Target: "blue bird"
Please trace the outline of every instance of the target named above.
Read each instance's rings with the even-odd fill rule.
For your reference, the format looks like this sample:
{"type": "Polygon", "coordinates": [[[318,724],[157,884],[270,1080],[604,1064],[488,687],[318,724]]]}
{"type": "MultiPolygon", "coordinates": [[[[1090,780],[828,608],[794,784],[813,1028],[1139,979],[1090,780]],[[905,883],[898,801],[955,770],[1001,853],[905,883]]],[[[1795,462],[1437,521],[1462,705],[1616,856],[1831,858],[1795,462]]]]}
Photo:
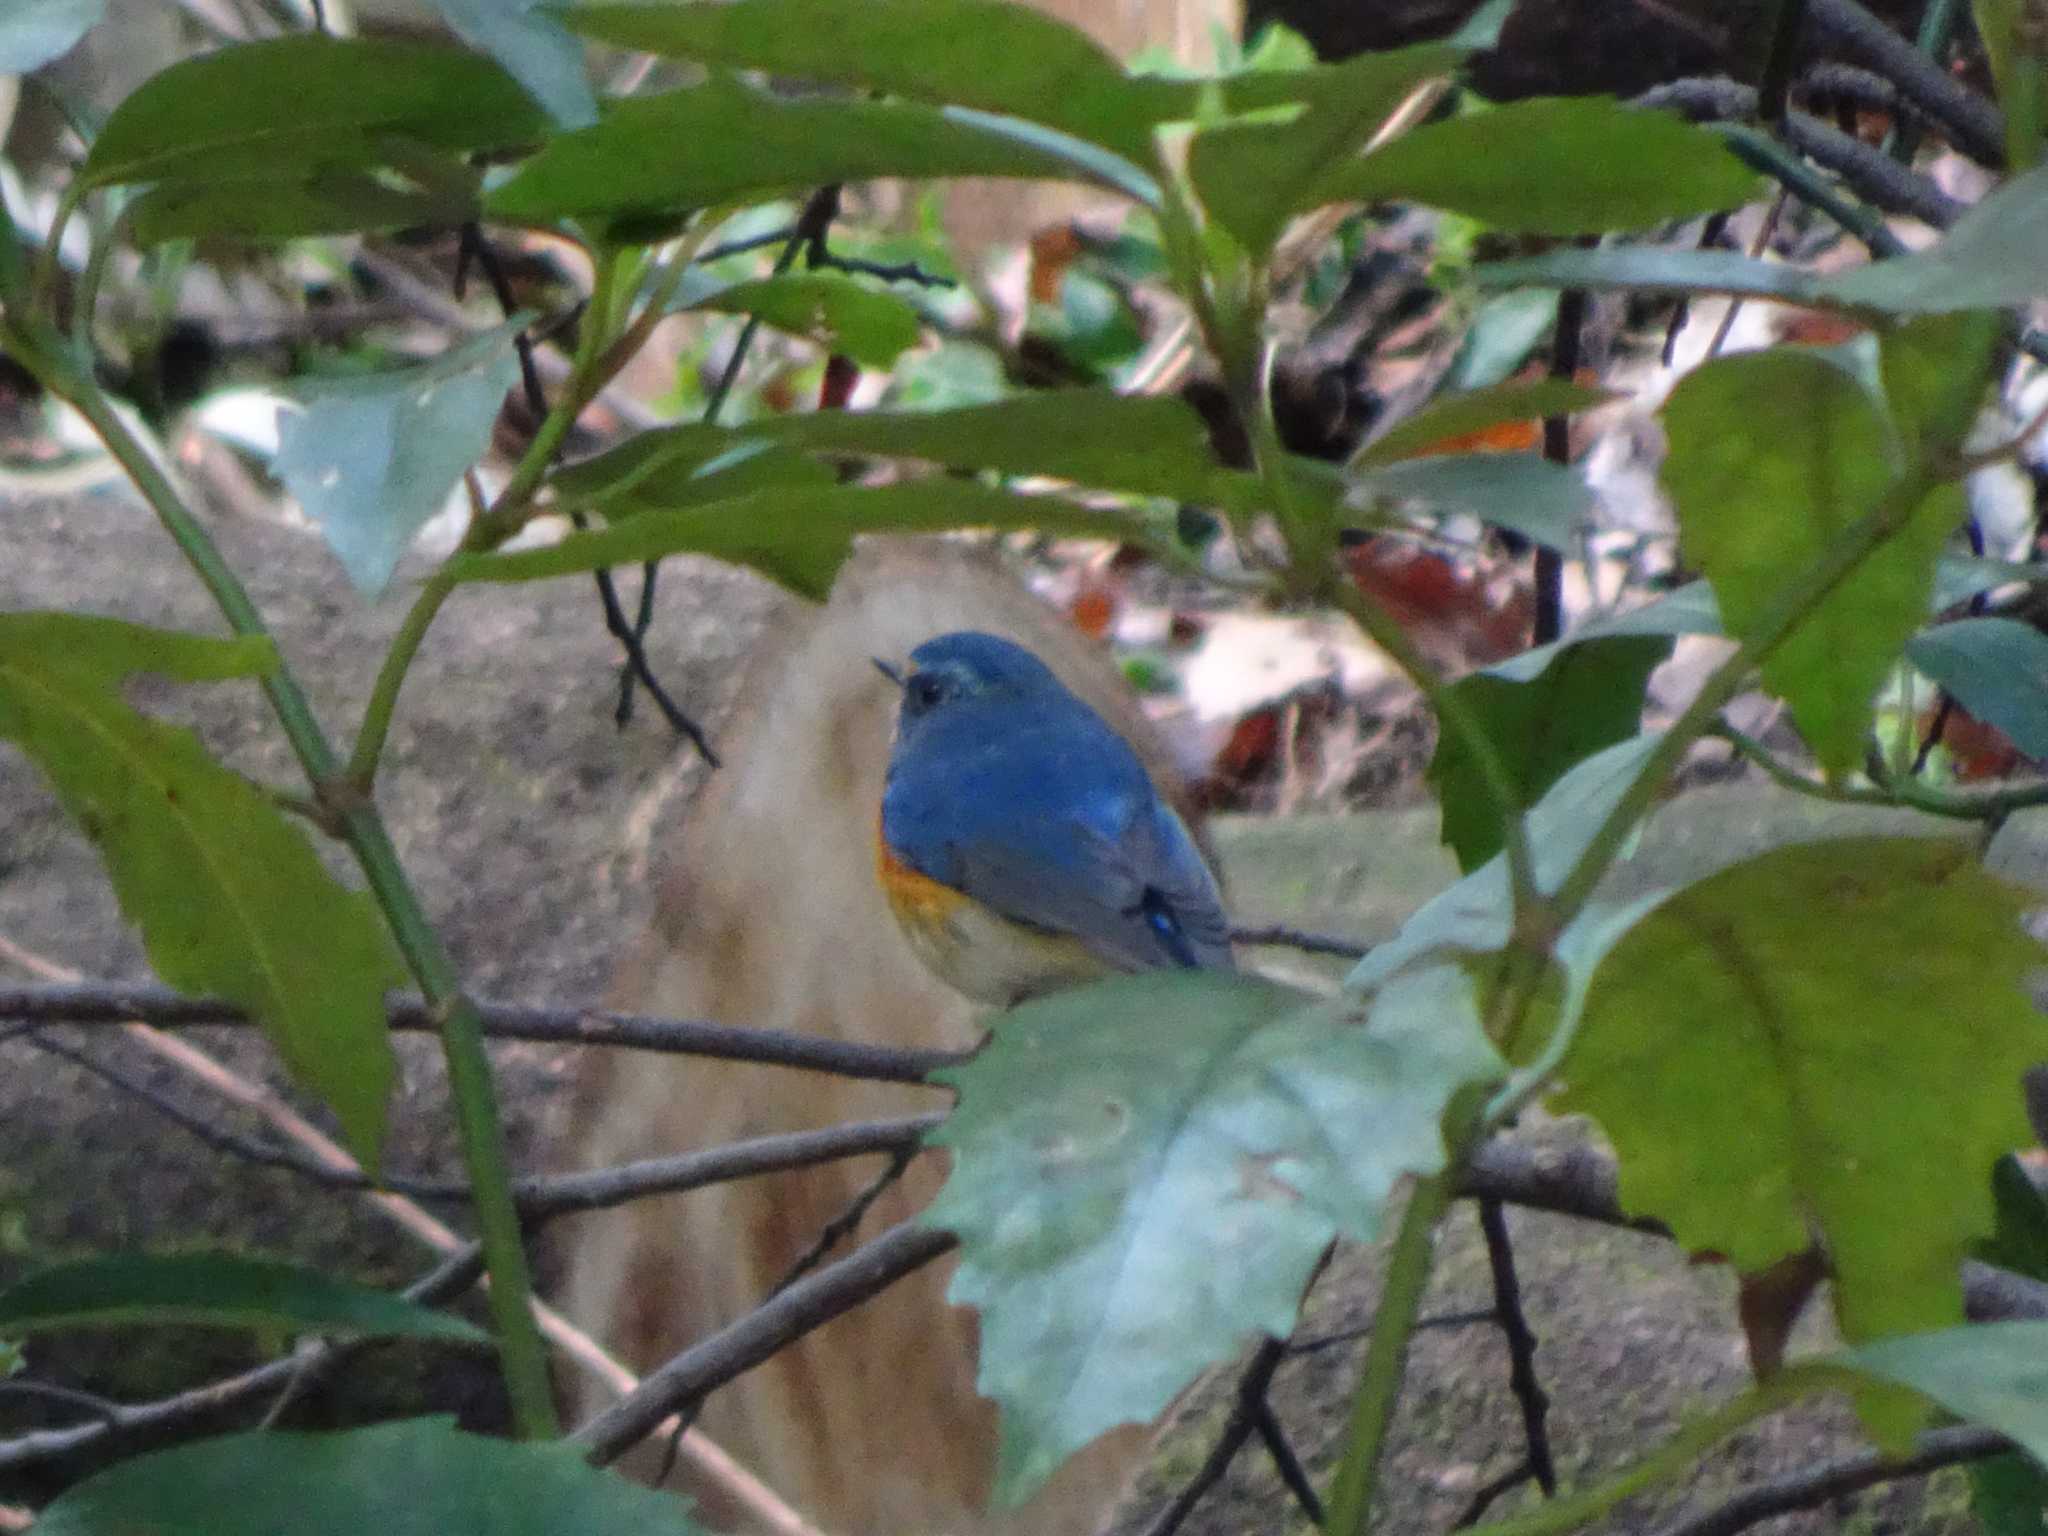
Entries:
{"type": "Polygon", "coordinates": [[[877,868],[880,884],[915,951],[945,982],[976,1000],[1004,1005],[1110,972],[1165,967],[1233,969],[1228,926],[1214,879],[1184,823],[1158,792],[1132,747],[1028,650],[991,634],[964,631],[942,635],[913,650],[906,674],[876,663],[904,689],[881,809],[877,868]]]}

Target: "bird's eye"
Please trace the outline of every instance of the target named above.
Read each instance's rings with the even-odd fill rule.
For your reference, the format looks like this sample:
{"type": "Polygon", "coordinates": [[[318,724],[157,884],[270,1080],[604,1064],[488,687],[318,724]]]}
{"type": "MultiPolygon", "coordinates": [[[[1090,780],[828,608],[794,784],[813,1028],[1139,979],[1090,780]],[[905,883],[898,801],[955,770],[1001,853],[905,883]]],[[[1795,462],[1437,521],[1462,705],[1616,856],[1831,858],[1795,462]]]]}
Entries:
{"type": "Polygon", "coordinates": [[[906,685],[908,699],[914,709],[923,710],[937,704],[946,694],[945,682],[938,676],[927,673],[913,676],[906,685]]]}

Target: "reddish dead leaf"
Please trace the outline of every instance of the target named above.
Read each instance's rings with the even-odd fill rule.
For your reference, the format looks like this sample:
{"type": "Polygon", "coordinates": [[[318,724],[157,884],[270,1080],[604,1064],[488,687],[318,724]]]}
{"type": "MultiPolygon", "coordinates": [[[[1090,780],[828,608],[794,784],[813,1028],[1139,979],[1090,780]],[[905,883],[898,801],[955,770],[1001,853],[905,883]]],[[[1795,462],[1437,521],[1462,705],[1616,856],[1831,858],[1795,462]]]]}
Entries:
{"type": "Polygon", "coordinates": [[[1091,639],[1103,640],[1111,633],[1119,610],[1119,592],[1116,586],[1091,573],[1084,575],[1069,605],[1069,616],[1076,627],[1091,639]]]}
{"type": "MultiPolygon", "coordinates": [[[[1974,718],[1958,704],[1952,708],[1944,725],[1940,744],[1949,755],[1955,777],[1963,783],[2008,778],[2028,761],[2001,730],[1974,718]]],[[[1921,713],[1920,728],[1922,734],[1932,728],[1936,710],[1930,709],[1921,713]]]]}
{"type": "Polygon", "coordinates": [[[1759,1381],[1770,1379],[1782,1367],[1786,1345],[1799,1318],[1821,1281],[1827,1277],[1828,1265],[1817,1245],[1758,1272],[1741,1276],[1737,1310],[1745,1336],[1753,1373],[1759,1381]]]}
{"type": "Polygon", "coordinates": [[[1032,303],[1051,306],[1059,303],[1064,274],[1082,252],[1082,242],[1072,223],[1063,223],[1038,231],[1030,240],[1029,296],[1032,303]]]}
{"type": "Polygon", "coordinates": [[[1819,346],[1840,345],[1865,332],[1867,326],[1841,315],[1811,310],[1792,310],[1784,312],[1778,327],[1782,340],[1795,344],[1819,346]]]}
{"type": "Polygon", "coordinates": [[[1418,458],[1480,452],[1533,452],[1541,445],[1541,423],[1535,418],[1523,420],[1503,422],[1468,433],[1454,435],[1438,441],[1407,457],[1418,458]]]}
{"type": "Polygon", "coordinates": [[[1466,572],[1442,555],[1398,539],[1369,538],[1344,550],[1345,561],[1358,588],[1380,603],[1401,626],[1445,658],[1466,664],[1484,665],[1516,654],[1527,644],[1534,603],[1526,584],[1515,573],[1466,572]]]}
{"type": "Polygon", "coordinates": [[[838,353],[828,356],[821,384],[818,406],[819,410],[836,410],[845,408],[860,377],[860,369],[852,360],[838,353]]]}

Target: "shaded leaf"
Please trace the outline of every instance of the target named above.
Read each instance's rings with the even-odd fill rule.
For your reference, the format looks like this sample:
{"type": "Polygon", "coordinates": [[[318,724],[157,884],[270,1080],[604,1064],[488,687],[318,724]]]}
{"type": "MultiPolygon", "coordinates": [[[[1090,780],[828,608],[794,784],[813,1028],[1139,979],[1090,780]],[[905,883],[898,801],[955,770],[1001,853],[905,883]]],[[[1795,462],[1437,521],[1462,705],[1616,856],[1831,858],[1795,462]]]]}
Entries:
{"type": "Polygon", "coordinates": [[[1717,605],[1710,585],[1696,580],[1640,607],[1594,620],[1558,641],[1531,649],[1483,669],[1485,675],[1523,683],[1540,676],[1560,655],[1568,654],[1574,648],[1604,639],[1631,636],[1719,635],[1723,632],[1717,605]]]}
{"type": "Polygon", "coordinates": [[[1604,97],[1531,98],[1416,128],[1366,157],[1343,161],[1314,179],[1308,204],[1408,200],[1460,212],[1499,227],[1560,236],[1628,229],[1735,208],[1758,197],[1761,179],[1730,152],[1722,136],[1667,113],[1631,108],[1604,97]]]}
{"type": "Polygon", "coordinates": [[[441,510],[464,472],[482,458],[506,394],[518,380],[513,338],[524,319],[516,319],[456,346],[425,364],[386,373],[299,386],[302,410],[279,412],[279,444],[272,468],[316,523],[357,589],[371,599],[383,592],[403,552],[426,522],[441,510]]]}
{"type": "Polygon", "coordinates": [[[1514,681],[1481,672],[1462,679],[1452,687],[1500,753],[1520,793],[1516,805],[1501,807],[1459,733],[1443,729],[1427,773],[1441,809],[1441,840],[1455,852],[1461,869],[1469,874],[1495,856],[1503,846],[1503,818],[1537,802],[1574,764],[1638,734],[1648,675],[1671,654],[1670,639],[1633,636],[1576,645],[1531,681],[1514,681]]]}
{"type": "Polygon", "coordinates": [[[186,993],[224,997],[248,1011],[264,1027],[296,1080],[331,1106],[358,1161],[375,1167],[394,1070],[382,995],[405,975],[374,904],[333,880],[304,836],[257,788],[216,764],[191,732],[145,718],[120,697],[123,677],[144,671],[192,681],[266,674],[277,662],[267,641],[221,641],[73,614],[0,614],[0,734],[22,748],[50,780],[67,812],[99,848],[125,915],[141,929],[146,956],[164,981],[186,993]]]}
{"type": "Polygon", "coordinates": [[[2048,637],[2028,624],[2004,617],[1966,618],[1936,626],[1917,634],[1906,647],[1907,660],[1918,670],[1948,691],[1971,716],[1997,727],[2028,757],[2048,760],[2048,637]]]}
{"type": "Polygon", "coordinates": [[[363,167],[385,162],[387,136],[445,150],[480,150],[521,144],[540,137],[545,118],[517,84],[494,63],[462,51],[386,40],[342,39],[311,33],[228,47],[172,65],[123,100],[91,147],[81,174],[92,185],[188,178],[206,183],[242,173],[282,178],[292,169],[363,167]]]}
{"type": "Polygon", "coordinates": [[[1502,423],[1526,422],[1544,416],[1582,411],[1618,398],[1612,392],[1556,378],[1496,384],[1455,394],[1440,395],[1367,445],[1352,462],[1361,468],[1382,465],[1430,451],[1447,442],[1502,423]]]}
{"type": "Polygon", "coordinates": [[[0,76],[28,74],[69,51],[104,15],[106,0],[13,0],[5,16],[0,18],[0,76]]]}
{"type": "Polygon", "coordinates": [[[689,305],[689,309],[753,315],[777,330],[812,339],[868,368],[890,369],[902,352],[918,343],[922,323],[917,309],[896,296],[832,273],[788,273],[731,285],[689,305]]]}
{"type": "Polygon", "coordinates": [[[1999,1321],[1868,1342],[1831,1357],[1854,1371],[1919,1392],[1956,1415],[2007,1435],[2037,1461],[2048,1460],[2048,1322],[1999,1321]]]}
{"type": "Polygon", "coordinates": [[[1564,552],[1573,550],[1577,531],[1592,513],[1592,495],[1578,471],[1529,453],[1466,453],[1407,460],[1377,468],[1357,478],[1355,483],[1368,494],[1426,503],[1441,509],[1463,512],[1519,533],[1544,546],[1564,552]]]}
{"type": "Polygon", "coordinates": [[[234,1255],[193,1253],[160,1256],[125,1254],[66,1263],[37,1271],[0,1293],[0,1329],[16,1335],[63,1329],[172,1324],[386,1337],[411,1336],[488,1343],[487,1334],[463,1319],[309,1269],[234,1255]]]}
{"type": "Polygon", "coordinates": [[[1188,173],[1206,209],[1255,255],[1262,256],[1292,217],[1332,199],[1319,193],[1334,161],[1349,159],[1416,88],[1455,69],[1470,50],[1461,46],[1438,43],[1362,55],[1303,79],[1252,75],[1246,82],[1285,80],[1291,93],[1273,99],[1303,103],[1295,116],[1284,122],[1241,122],[1212,127],[1198,134],[1189,150],[1188,173]]]}
{"type": "Polygon", "coordinates": [[[38,1515],[38,1536],[104,1536],[116,1530],[163,1536],[318,1536],[447,1536],[459,1532],[489,1532],[491,1536],[558,1536],[564,1532],[632,1531],[637,1536],[702,1536],[681,1500],[589,1466],[578,1446],[565,1441],[516,1443],[459,1432],[448,1419],[414,1419],[327,1435],[261,1431],[210,1439],[121,1461],[70,1489],[38,1515]]]}
{"type": "Polygon", "coordinates": [[[1720,252],[1657,250],[1645,248],[1559,249],[1534,258],[1476,266],[1471,276],[1482,287],[1514,286],[1622,288],[1671,293],[1709,292],[1779,300],[1800,305],[1914,314],[2021,306],[2048,295],[2048,273],[2035,258],[2048,236],[2048,165],[2010,178],[1974,206],[1930,247],[1833,276],[1720,252]]]}
{"type": "MultiPolygon", "coordinates": [[[[457,181],[434,187],[397,188],[385,178],[346,170],[322,170],[301,181],[173,181],[149,189],[128,207],[131,234],[140,248],[180,238],[229,238],[268,241],[319,235],[457,224],[476,215],[477,188],[457,181]]],[[[467,179],[466,170],[456,164],[451,168],[467,179]]]]}
{"type": "Polygon", "coordinates": [[[1192,115],[1194,91],[1188,83],[1132,78],[1085,33],[1010,0],[749,0],[743,5],[609,4],[578,7],[565,18],[576,30],[616,45],[790,77],[855,85],[928,103],[954,103],[1044,123],[1146,164],[1152,159],[1151,130],[1158,119],[1192,115]]]}
{"type": "Polygon", "coordinates": [[[2048,1201],[2017,1156],[2009,1152],[1999,1158],[1991,1174],[1996,1223],[1994,1234],[1977,1248],[1976,1257],[2036,1279],[2048,1279],[2048,1201]]]}
{"type": "MultiPolygon", "coordinates": [[[[1986,1170],[2027,1134],[2017,1087],[2022,1070],[2041,1055],[2041,1027],[2022,985],[2042,956],[2018,920],[2033,898],[1984,872],[1960,842],[1865,837],[1784,848],[1736,865],[1667,899],[1619,941],[1596,974],[1556,1107],[1596,1118],[1617,1148],[1623,1208],[1663,1220],[1687,1250],[1723,1254],[1741,1273],[1759,1273],[1820,1238],[1834,1264],[1834,1306],[1844,1334],[1854,1342],[1961,1321],[1959,1262],[1994,1223],[1986,1170]]],[[[1910,1404],[1865,1401],[1865,1414],[1886,1444],[1916,1427],[1910,1404]]]]}
{"type": "Polygon", "coordinates": [[[1988,366],[2005,333],[2005,318],[1990,311],[1924,316],[1889,328],[1878,341],[1878,372],[1893,425],[1906,452],[1939,455],[1949,452],[1970,433],[1986,395],[1988,366]]]}
{"type": "Polygon", "coordinates": [[[668,459],[626,491],[603,502],[606,517],[613,520],[645,511],[675,510],[775,490],[828,488],[838,485],[840,477],[828,462],[770,443],[745,438],[714,456],[668,459]]]}
{"type": "Polygon", "coordinates": [[[1153,973],[1066,991],[1005,1014],[976,1060],[945,1073],[961,1102],[933,1140],[953,1150],[953,1173],[924,1219],[961,1234],[962,1259],[949,1296],[981,1311],[980,1389],[1003,1407],[996,1499],[1010,1505],[1030,1496],[1070,1453],[1118,1423],[1154,1418],[1189,1380],[1258,1332],[1284,1337],[1293,1327],[1306,1278],[1333,1235],[1371,1239],[1397,1180],[1444,1166],[1440,1118],[1453,1091],[1501,1070],[1479,1027],[1463,973],[1442,967],[1397,980],[1379,999],[1323,1001],[1253,977],[1213,973],[1153,973]]]}
{"type": "Polygon", "coordinates": [[[1983,1536],[2048,1536],[2048,1518],[2044,1518],[2044,1509],[2048,1509],[2048,1472],[2028,1457],[2014,1453],[1969,1463],[1973,1509],[1983,1536]]]}
{"type": "MultiPolygon", "coordinates": [[[[1663,478],[1676,509],[1683,555],[1710,580],[1729,634],[1742,637],[1762,618],[1788,580],[1815,563],[1835,539],[1873,509],[1897,473],[1898,449],[1878,406],[1854,378],[1821,358],[1789,350],[1724,358],[1691,373],[1674,391],[1663,413],[1671,448],[1663,478]]],[[[1960,489],[1950,485],[1936,492],[1896,535],[1843,580],[1762,662],[1763,685],[1786,700],[1799,730],[1830,777],[1839,777],[1861,762],[1879,683],[1927,612],[1940,546],[1961,520],[1960,489]]]]}
{"type": "Polygon", "coordinates": [[[1130,540],[1142,537],[1144,528],[1131,518],[1087,509],[1055,497],[1019,495],[953,479],[933,479],[876,488],[846,486],[769,491],[675,511],[647,510],[603,531],[574,534],[554,546],[506,554],[458,555],[445,568],[458,581],[524,581],[641,562],[679,553],[699,553],[754,569],[800,594],[822,600],[858,534],[891,531],[932,531],[964,527],[1031,528],[1073,536],[1130,540]]]}
{"type": "Polygon", "coordinates": [[[965,176],[1073,179],[1084,172],[1050,140],[1035,144],[946,110],[916,104],[818,98],[779,98],[721,76],[698,87],[619,102],[595,126],[555,138],[485,200],[492,216],[512,220],[544,220],[565,217],[653,218],[693,208],[786,195],[827,183],[894,176],[914,179],[965,176]]]}
{"type": "Polygon", "coordinates": [[[432,0],[451,30],[471,47],[496,59],[547,111],[557,125],[571,130],[586,127],[598,120],[597,102],[586,77],[583,46],[541,0],[432,0]]]}

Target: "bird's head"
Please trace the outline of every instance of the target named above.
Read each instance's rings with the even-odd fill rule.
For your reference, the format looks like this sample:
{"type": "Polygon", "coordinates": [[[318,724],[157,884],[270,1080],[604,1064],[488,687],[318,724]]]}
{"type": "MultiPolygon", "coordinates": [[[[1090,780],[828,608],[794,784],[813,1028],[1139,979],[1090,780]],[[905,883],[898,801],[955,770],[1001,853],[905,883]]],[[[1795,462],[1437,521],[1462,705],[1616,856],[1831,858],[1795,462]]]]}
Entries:
{"type": "Polygon", "coordinates": [[[994,635],[968,630],[941,635],[912,650],[907,668],[900,671],[878,658],[874,664],[904,691],[899,720],[905,732],[924,719],[949,710],[966,701],[1001,697],[1024,698],[1051,693],[1064,695],[1065,691],[1045,664],[1025,648],[994,635]]]}

